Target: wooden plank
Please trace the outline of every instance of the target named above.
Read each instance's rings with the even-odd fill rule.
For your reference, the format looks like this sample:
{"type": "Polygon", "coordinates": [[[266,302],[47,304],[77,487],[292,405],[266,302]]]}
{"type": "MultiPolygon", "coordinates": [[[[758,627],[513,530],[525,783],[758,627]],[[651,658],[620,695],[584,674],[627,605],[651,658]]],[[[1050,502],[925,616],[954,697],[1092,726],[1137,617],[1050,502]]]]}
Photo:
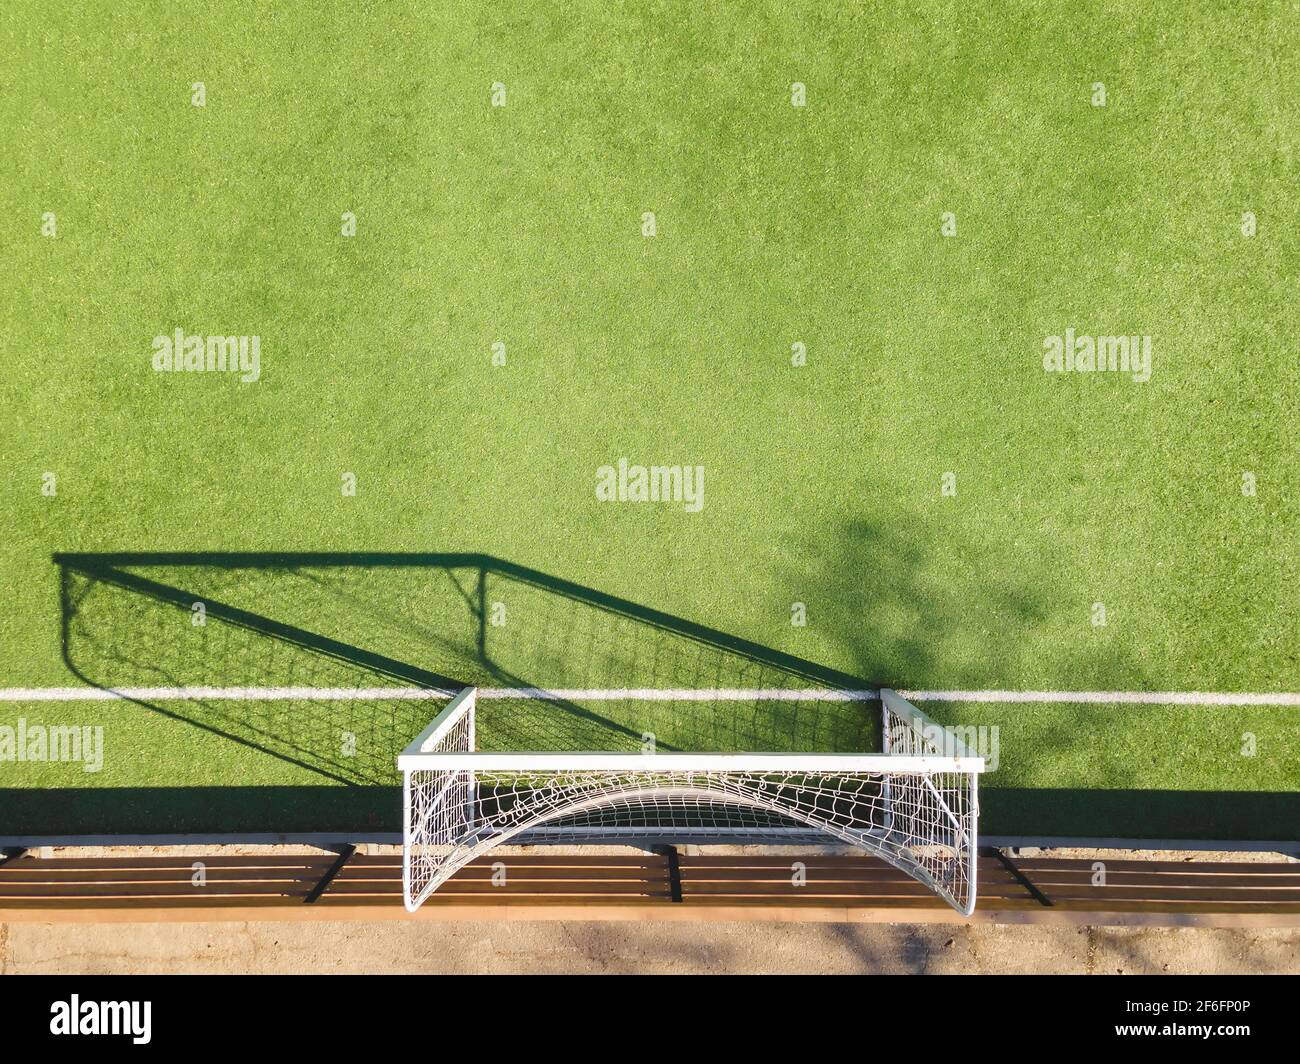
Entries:
{"type": "Polygon", "coordinates": [[[786,867],[793,861],[800,861],[811,867],[840,867],[850,865],[889,871],[898,871],[893,864],[867,854],[857,855],[792,854],[786,855],[752,854],[682,854],[680,858],[683,867],[689,865],[697,868],[720,867],[730,867],[739,863],[749,867],[786,867]]]}
{"type": "Polygon", "coordinates": [[[1077,899],[1108,899],[1111,904],[1120,904],[1130,901],[1143,901],[1194,902],[1201,901],[1280,902],[1291,901],[1300,902],[1300,891],[1264,888],[1233,890],[1191,887],[1167,889],[1156,886],[1121,886],[1109,885],[1104,887],[1077,886],[1054,888],[1049,895],[1053,902],[1077,899]]]}
{"type": "Polygon", "coordinates": [[[951,909],[946,903],[931,893],[927,896],[903,896],[872,898],[866,906],[856,899],[839,899],[835,896],[795,895],[761,895],[741,897],[723,894],[691,897],[683,904],[700,906],[723,905],[759,908],[767,906],[798,907],[802,905],[822,905],[833,904],[848,908],[857,907],[881,908],[910,910],[915,909],[951,909]]]}
{"type": "MultiPolygon", "coordinates": [[[[1159,873],[1113,872],[1107,870],[1105,877],[1106,883],[1137,886],[1149,884],[1160,887],[1202,887],[1207,889],[1267,887],[1300,889],[1300,874],[1284,875],[1235,876],[1225,875],[1205,876],[1175,872],[1159,873]]],[[[1032,875],[1031,880],[1042,887],[1088,885],[1094,878],[1093,872],[1066,870],[1061,872],[1039,872],[1032,875]]]]}
{"type": "MultiPolygon", "coordinates": [[[[73,869],[147,869],[188,868],[195,862],[202,862],[207,868],[301,868],[327,866],[336,859],[336,854],[321,852],[301,855],[250,855],[238,856],[215,854],[159,856],[65,857],[39,858],[28,854],[0,868],[0,876],[37,866],[73,869]]],[[[586,854],[572,855],[521,853],[495,851],[469,863],[465,868],[489,868],[493,863],[504,860],[513,865],[544,867],[662,867],[662,859],[651,854],[637,855],[616,855],[586,854]]],[[[349,866],[402,869],[402,855],[357,855],[349,861],[349,866]]]]}
{"type": "Polygon", "coordinates": [[[109,884],[70,884],[53,887],[43,884],[7,886],[0,891],[0,905],[10,899],[47,897],[66,898],[150,897],[185,896],[196,898],[231,896],[274,895],[303,896],[315,885],[312,879],[272,882],[222,883],[199,887],[187,883],[109,884]]]}
{"type": "MultiPolygon", "coordinates": [[[[143,881],[191,878],[196,863],[202,865],[208,878],[272,878],[290,875],[320,875],[333,864],[337,858],[322,856],[294,864],[269,865],[259,862],[235,863],[228,861],[218,862],[206,857],[186,858],[182,863],[90,862],[83,860],[65,862],[60,859],[49,859],[16,864],[0,870],[0,885],[7,882],[132,880],[143,881]]],[[[457,875],[491,877],[496,863],[504,863],[511,873],[531,875],[566,875],[599,874],[612,878],[663,875],[663,860],[656,859],[611,865],[592,859],[582,862],[538,862],[507,856],[490,863],[473,863],[458,871],[457,875]]],[[[401,878],[401,863],[379,865],[362,863],[358,857],[353,857],[344,868],[342,875],[363,875],[401,878]]]]}
{"type": "MultiPolygon", "coordinates": [[[[662,879],[666,870],[663,864],[638,868],[539,868],[528,866],[514,866],[507,862],[505,866],[505,876],[512,879],[547,880],[566,880],[585,879],[615,881],[642,880],[657,878],[662,879]]],[[[491,868],[458,869],[451,881],[478,882],[490,882],[495,873],[491,868]]]]}
{"type": "Polygon", "coordinates": [[[865,904],[879,899],[895,897],[914,897],[932,899],[943,905],[931,889],[916,881],[909,884],[901,883],[887,887],[863,888],[848,884],[819,884],[813,883],[800,887],[783,884],[756,882],[748,884],[697,884],[684,887],[683,895],[686,901],[708,896],[753,897],[783,897],[793,899],[805,896],[835,895],[841,897],[862,899],[865,904]]]}
{"type": "MultiPolygon", "coordinates": [[[[759,880],[775,882],[790,882],[795,873],[791,867],[771,868],[753,868],[746,865],[738,865],[729,868],[689,869],[683,868],[682,875],[684,880],[700,882],[725,882],[759,880]]],[[[915,882],[915,878],[896,870],[886,873],[877,869],[856,869],[808,868],[801,874],[810,881],[880,883],[915,882]]],[[[992,878],[992,882],[1008,886],[1019,885],[1013,876],[1005,874],[992,878]]]]}
{"type": "Polygon", "coordinates": [[[265,907],[278,910],[284,914],[281,918],[289,919],[301,906],[300,898],[277,896],[246,896],[229,898],[227,903],[218,899],[209,902],[191,897],[141,897],[106,897],[87,903],[86,898],[70,897],[13,898],[0,901],[0,912],[44,909],[93,914],[101,910],[121,909],[160,910],[179,908],[208,913],[203,919],[225,919],[226,917],[213,915],[229,908],[265,907]]]}
{"type": "MultiPolygon", "coordinates": [[[[1076,869],[1091,870],[1094,863],[1101,863],[1110,871],[1134,871],[1143,872],[1176,871],[1206,875],[1239,874],[1300,874],[1300,865],[1288,863],[1169,861],[1148,861],[1128,859],[1093,858],[1039,858],[1016,858],[1017,865],[1025,872],[1056,871],[1076,869]]],[[[981,856],[980,869],[995,859],[981,856]]]]}
{"type": "MultiPolygon", "coordinates": [[[[183,869],[145,869],[141,870],[113,869],[98,870],[90,869],[32,869],[19,876],[0,877],[0,893],[11,885],[31,885],[45,883],[54,886],[61,884],[116,883],[189,883],[195,874],[188,866],[183,869]]],[[[207,882],[278,881],[310,880],[324,872],[330,866],[326,862],[317,868],[289,869],[242,869],[224,868],[206,869],[204,874],[207,882]]]]}
{"type": "Polygon", "coordinates": [[[818,863],[804,862],[796,858],[778,863],[756,862],[743,859],[735,859],[725,864],[711,862],[704,866],[683,857],[681,863],[682,873],[704,877],[726,875],[741,870],[754,873],[765,873],[772,876],[789,875],[795,865],[799,865],[810,874],[850,876],[865,878],[911,878],[907,873],[891,865],[844,862],[832,864],[823,862],[818,863]]]}
{"type": "MultiPolygon", "coordinates": [[[[507,880],[503,885],[495,886],[484,883],[463,883],[453,879],[440,886],[431,897],[472,895],[483,898],[529,895],[580,894],[596,897],[611,896],[624,894],[643,895],[667,893],[666,881],[594,881],[590,880],[546,881],[507,880]]],[[[334,886],[328,893],[378,893],[372,885],[343,883],[336,880],[334,886]]],[[[398,898],[401,892],[391,891],[391,897],[398,898]]]]}
{"type": "Polygon", "coordinates": [[[1134,912],[1157,913],[1238,913],[1259,912],[1282,913],[1300,913],[1300,901],[1176,901],[1162,898],[1155,900],[1132,900],[1118,899],[1106,900],[1062,899],[1057,907],[1075,912],[1134,912]]]}
{"type": "Polygon", "coordinates": [[[489,862],[476,862],[462,867],[454,874],[487,879],[501,866],[512,872],[540,875],[604,875],[614,878],[626,878],[649,875],[664,875],[665,865],[663,859],[653,858],[641,863],[609,865],[596,861],[581,863],[540,863],[524,861],[504,856],[489,862]]]}
{"type": "MultiPolygon", "coordinates": [[[[278,911],[274,919],[297,920],[302,903],[300,898],[251,896],[223,899],[216,904],[175,897],[104,898],[87,907],[80,899],[12,899],[0,904],[0,914],[10,910],[17,911],[50,910],[91,914],[111,909],[164,910],[182,908],[204,914],[202,920],[227,919],[223,911],[253,906],[278,911]]],[[[475,907],[485,909],[516,909],[520,907],[567,905],[584,907],[575,911],[587,913],[586,918],[599,918],[600,911],[607,907],[654,904],[672,905],[666,893],[658,896],[622,895],[589,898],[581,895],[525,895],[488,903],[479,895],[434,895],[427,904],[443,907],[475,907]]],[[[346,908],[360,906],[384,908],[405,914],[399,898],[391,895],[336,895],[328,891],[316,902],[316,907],[346,908]]]]}
{"type": "Polygon", "coordinates": [[[148,869],[189,867],[193,862],[200,861],[210,868],[223,867],[292,868],[313,866],[323,861],[327,863],[334,860],[334,856],[327,853],[285,856],[273,855],[228,856],[219,854],[196,856],[165,856],[71,858],[63,857],[38,858],[28,855],[0,869],[0,875],[11,874],[15,871],[37,865],[76,869],[99,868],[148,869]]]}
{"type": "Polygon", "coordinates": [[[584,867],[594,865],[602,867],[662,867],[662,858],[651,854],[626,856],[618,855],[585,854],[579,855],[522,854],[494,851],[489,854],[476,859],[465,866],[466,868],[489,867],[494,863],[502,860],[541,867],[584,867]]]}
{"type": "MultiPolygon", "coordinates": [[[[579,904],[588,904],[596,911],[605,906],[632,905],[651,903],[672,906],[673,904],[666,893],[658,896],[648,897],[632,894],[601,897],[598,902],[590,899],[576,899],[579,904]]],[[[507,902],[503,900],[495,903],[502,906],[568,904],[575,903],[575,898],[571,895],[556,894],[552,895],[513,897],[507,902]]],[[[472,895],[443,894],[436,892],[425,904],[432,902],[438,905],[453,907],[461,905],[483,906],[485,899],[480,896],[472,895]]]]}
{"type": "MultiPolygon", "coordinates": [[[[20,883],[0,885],[0,901],[10,898],[103,898],[110,896],[194,896],[197,900],[209,895],[254,894],[306,895],[317,883],[316,878],[301,877],[266,880],[246,879],[209,880],[205,886],[196,886],[186,879],[179,881],[80,883],[20,883]]],[[[474,881],[452,878],[437,889],[439,894],[476,894],[484,896],[530,892],[538,894],[563,891],[592,895],[611,894],[658,894],[667,890],[667,881],[662,876],[610,879],[580,875],[551,878],[513,877],[508,874],[505,882],[498,885],[484,879],[474,881]]],[[[361,891],[398,897],[403,888],[399,881],[375,882],[336,878],[328,891],[361,891]]]]}

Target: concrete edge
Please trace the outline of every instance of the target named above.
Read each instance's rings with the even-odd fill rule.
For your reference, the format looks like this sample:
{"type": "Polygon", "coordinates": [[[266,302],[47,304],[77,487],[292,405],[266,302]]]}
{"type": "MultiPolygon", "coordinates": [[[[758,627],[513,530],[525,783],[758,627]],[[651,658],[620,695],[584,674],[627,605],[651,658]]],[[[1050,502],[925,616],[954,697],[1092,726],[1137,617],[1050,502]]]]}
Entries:
{"type": "MultiPolygon", "coordinates": [[[[96,847],[228,845],[241,846],[287,845],[312,846],[328,849],[350,844],[402,845],[402,835],[394,832],[340,833],[267,833],[47,835],[0,836],[0,847],[34,849],[41,847],[96,847]]],[[[996,848],[1079,849],[1110,849],[1218,852],[1274,852],[1289,856],[1300,855],[1300,840],[1149,839],[1131,838],[980,835],[980,846],[996,848]]],[[[698,844],[738,845],[735,840],[693,840],[698,844]]],[[[554,844],[565,844],[558,838],[554,844]]],[[[532,845],[548,845],[544,841],[532,845]]]]}

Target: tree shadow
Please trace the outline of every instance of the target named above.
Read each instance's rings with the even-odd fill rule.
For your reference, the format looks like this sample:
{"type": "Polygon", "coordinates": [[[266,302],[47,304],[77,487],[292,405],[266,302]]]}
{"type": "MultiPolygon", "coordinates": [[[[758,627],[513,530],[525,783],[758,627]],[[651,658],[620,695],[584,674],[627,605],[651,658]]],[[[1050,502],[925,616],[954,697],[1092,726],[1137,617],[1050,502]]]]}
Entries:
{"type": "MultiPolygon", "coordinates": [[[[1090,602],[1022,554],[994,556],[963,539],[943,550],[943,522],[919,522],[909,536],[891,532],[900,522],[856,519],[799,551],[801,566],[789,573],[790,594],[833,602],[843,611],[834,620],[834,634],[855,671],[904,690],[1153,690],[1140,648],[1091,623],[1090,602]]],[[[1271,751],[1252,762],[1241,759],[1241,732],[1277,721],[1268,711],[1236,707],[1223,712],[1187,707],[925,701],[919,707],[942,725],[997,728],[997,764],[981,779],[981,832],[986,836],[1173,839],[1288,839],[1300,818],[1300,794],[1283,789],[1288,751],[1271,751]],[[1237,789],[1245,778],[1282,786],[1237,789]],[[1179,786],[1188,779],[1209,785],[1179,786]]]]}

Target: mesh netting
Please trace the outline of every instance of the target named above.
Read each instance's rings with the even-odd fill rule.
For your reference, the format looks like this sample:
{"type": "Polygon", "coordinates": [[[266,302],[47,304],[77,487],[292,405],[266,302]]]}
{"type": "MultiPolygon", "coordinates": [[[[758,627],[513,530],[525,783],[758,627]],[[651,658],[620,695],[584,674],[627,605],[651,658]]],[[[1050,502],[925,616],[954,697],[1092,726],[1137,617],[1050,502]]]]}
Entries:
{"type": "MultiPolygon", "coordinates": [[[[831,771],[810,771],[806,758],[790,754],[791,769],[772,769],[772,756],[761,757],[762,769],[746,768],[743,758],[697,757],[698,768],[682,769],[668,756],[634,758],[635,765],[558,768],[529,767],[529,754],[516,755],[520,768],[466,767],[463,758],[438,768],[438,755],[473,751],[473,695],[435,722],[406,765],[406,883],[408,908],[414,909],[462,866],[502,844],[561,839],[576,843],[630,841],[843,842],[881,857],[927,884],[957,909],[968,913],[974,905],[975,771],[889,771],[880,756],[837,758],[831,771]]],[[[923,756],[956,759],[915,710],[898,700],[885,704],[885,728],[899,758],[923,756]]]]}

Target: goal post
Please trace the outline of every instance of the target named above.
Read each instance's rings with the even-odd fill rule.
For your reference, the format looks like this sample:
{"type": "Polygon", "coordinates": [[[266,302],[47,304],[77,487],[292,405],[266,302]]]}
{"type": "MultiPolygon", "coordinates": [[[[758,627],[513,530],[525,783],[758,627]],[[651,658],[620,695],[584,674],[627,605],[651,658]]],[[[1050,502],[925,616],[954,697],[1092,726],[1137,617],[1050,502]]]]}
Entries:
{"type": "Polygon", "coordinates": [[[477,799],[473,772],[440,768],[437,757],[473,751],[476,745],[475,728],[476,688],[468,687],[460,691],[407,748],[398,759],[398,768],[403,774],[403,889],[407,910],[412,911],[447,877],[434,878],[445,862],[438,855],[452,851],[460,843],[474,835],[477,799]]]}
{"type": "Polygon", "coordinates": [[[977,780],[985,765],[893,690],[880,691],[884,753],[754,753],[484,752],[475,745],[476,689],[462,690],[398,758],[404,786],[404,893],[407,910],[414,911],[457,870],[501,844],[563,841],[573,843],[705,840],[738,843],[846,843],[881,858],[922,882],[964,915],[973,911],[976,896],[977,780]]]}

